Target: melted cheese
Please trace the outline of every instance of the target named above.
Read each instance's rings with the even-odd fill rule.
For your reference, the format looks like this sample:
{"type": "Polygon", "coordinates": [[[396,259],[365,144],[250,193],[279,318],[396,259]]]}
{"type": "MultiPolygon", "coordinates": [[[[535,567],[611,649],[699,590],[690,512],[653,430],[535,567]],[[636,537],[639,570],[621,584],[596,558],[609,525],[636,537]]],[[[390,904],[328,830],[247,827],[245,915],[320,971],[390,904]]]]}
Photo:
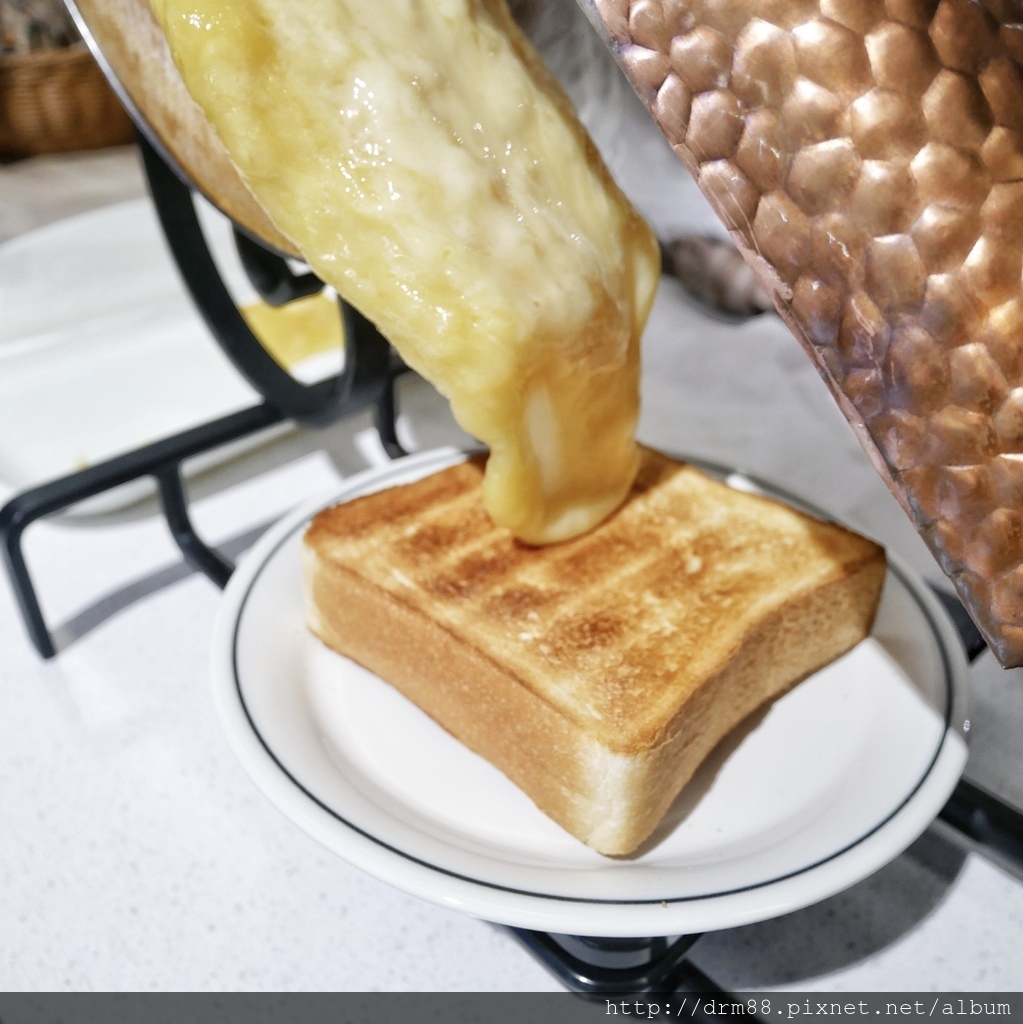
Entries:
{"type": "Polygon", "coordinates": [[[633,437],[638,411],[638,348],[660,269],[654,237],[611,180],[564,96],[497,0],[153,0],[179,69],[258,201],[320,276],[375,323],[408,362],[447,396],[461,425],[491,448],[483,495],[492,518],[531,544],[561,540],[592,528],[624,499],[639,465],[633,437]]]}
{"type": "Polygon", "coordinates": [[[305,360],[326,351],[339,350],[343,345],[343,325],[337,303],[325,293],[294,300],[280,307],[273,307],[260,301],[241,308],[242,315],[263,346],[284,369],[292,370],[305,360]]]}

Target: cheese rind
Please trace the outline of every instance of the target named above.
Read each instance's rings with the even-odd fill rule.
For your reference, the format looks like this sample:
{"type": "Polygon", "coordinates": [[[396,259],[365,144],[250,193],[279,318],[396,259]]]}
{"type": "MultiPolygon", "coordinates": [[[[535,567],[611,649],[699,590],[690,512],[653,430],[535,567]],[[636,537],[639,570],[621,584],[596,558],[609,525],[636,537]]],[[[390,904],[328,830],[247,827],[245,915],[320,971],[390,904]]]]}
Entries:
{"type": "Polygon", "coordinates": [[[625,498],[638,464],[633,435],[638,414],[638,348],[659,275],[658,251],[652,233],[614,184],[560,90],[512,21],[502,0],[439,0],[435,2],[324,0],[285,5],[278,0],[153,0],[179,69],[258,201],[318,274],[375,323],[406,359],[446,395],[460,424],[492,449],[484,500],[493,519],[530,543],[557,541],[592,528],[625,498]]]}
{"type": "Polygon", "coordinates": [[[754,710],[852,647],[869,633],[887,568],[883,551],[871,541],[765,498],[731,488],[688,466],[647,450],[630,500],[588,535],[542,549],[523,546],[489,520],[480,503],[481,461],[472,460],[398,487],[366,494],[316,514],[303,538],[307,622],[325,644],[379,675],[521,787],[541,809],[578,838],[606,854],[629,854],[652,833],[685,783],[725,734],[754,710]]]}

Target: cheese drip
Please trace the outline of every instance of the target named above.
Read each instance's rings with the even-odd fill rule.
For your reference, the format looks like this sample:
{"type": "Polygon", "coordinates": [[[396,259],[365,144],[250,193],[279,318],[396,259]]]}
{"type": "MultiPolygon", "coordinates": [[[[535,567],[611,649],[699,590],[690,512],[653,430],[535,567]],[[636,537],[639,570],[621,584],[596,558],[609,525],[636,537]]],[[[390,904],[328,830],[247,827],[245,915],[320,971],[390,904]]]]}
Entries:
{"type": "Polygon", "coordinates": [[[408,362],[446,396],[460,425],[491,448],[483,495],[491,517],[529,543],[551,543],[584,532],[606,517],[625,498],[639,464],[633,437],[638,411],[639,340],[652,302],[660,266],[653,234],[613,183],[565,97],[509,16],[502,0],[309,0],[153,0],[187,88],[205,112],[255,197],[320,277],[372,320],[408,362]]]}

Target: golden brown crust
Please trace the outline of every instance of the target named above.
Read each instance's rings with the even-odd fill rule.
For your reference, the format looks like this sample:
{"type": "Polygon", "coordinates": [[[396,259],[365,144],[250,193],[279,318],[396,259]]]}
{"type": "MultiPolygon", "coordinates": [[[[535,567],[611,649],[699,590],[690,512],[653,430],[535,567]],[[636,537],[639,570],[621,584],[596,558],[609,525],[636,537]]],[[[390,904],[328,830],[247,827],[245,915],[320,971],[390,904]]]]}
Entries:
{"type": "Polygon", "coordinates": [[[310,626],[323,641],[386,679],[472,749],[500,768],[561,825],[603,853],[628,854],[651,833],[679,791],[717,742],[753,710],[845,651],[869,632],[885,571],[884,552],[866,539],[756,496],[734,491],[688,467],[648,452],[633,497],[617,515],[586,537],[544,549],[526,548],[488,522],[479,500],[480,463],[465,463],[410,485],[357,499],[317,515],[307,534],[305,551],[310,626]]]}
{"type": "Polygon", "coordinates": [[[76,5],[105,61],[139,113],[177,163],[180,169],[216,206],[247,231],[285,253],[295,254],[295,248],[275,227],[244,184],[207,119],[189,95],[171,57],[167,42],[151,11],[147,0],[74,0],[76,5]]]}
{"type": "Polygon", "coordinates": [[[309,616],[312,631],[326,644],[376,673],[424,710],[465,745],[494,763],[557,821],[572,820],[571,793],[577,788],[574,777],[578,770],[579,743],[574,729],[566,727],[566,719],[527,687],[517,685],[493,659],[444,628],[420,610],[401,601],[342,566],[314,558],[308,570],[312,610],[309,616]]]}

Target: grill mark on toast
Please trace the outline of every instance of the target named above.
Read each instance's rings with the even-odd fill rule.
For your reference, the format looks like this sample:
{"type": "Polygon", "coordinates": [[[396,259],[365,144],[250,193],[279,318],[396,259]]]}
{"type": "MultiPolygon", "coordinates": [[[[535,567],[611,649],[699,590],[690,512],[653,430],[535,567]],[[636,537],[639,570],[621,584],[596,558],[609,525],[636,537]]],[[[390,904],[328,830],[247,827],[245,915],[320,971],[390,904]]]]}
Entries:
{"type": "Polygon", "coordinates": [[[386,490],[387,500],[381,500],[378,492],[357,497],[343,504],[323,511],[313,521],[307,533],[310,543],[317,544],[321,538],[346,545],[369,534],[377,535],[389,527],[398,527],[407,522],[418,522],[426,509],[438,518],[445,506],[472,495],[482,479],[483,465],[481,459],[471,459],[452,468],[455,472],[431,475],[407,487],[396,487],[386,490]]]}
{"type": "Polygon", "coordinates": [[[548,552],[545,559],[549,561],[551,575],[564,581],[571,586],[584,588],[612,577],[619,568],[630,568],[650,558],[651,552],[662,538],[657,531],[644,528],[633,532],[616,529],[616,523],[606,531],[585,537],[548,552]]]}
{"type": "Polygon", "coordinates": [[[644,460],[633,497],[598,530],[563,544],[539,549],[525,546],[494,526],[482,509],[479,469],[460,466],[437,475],[455,477],[454,483],[425,488],[423,481],[368,497],[356,520],[371,519],[372,506],[398,502],[404,521],[378,515],[372,544],[349,532],[345,505],[333,525],[351,539],[336,556],[358,574],[443,624],[445,629],[487,652],[522,684],[574,721],[600,722],[605,741],[616,747],[618,731],[633,735],[657,721],[664,707],[676,704],[714,666],[708,648],[726,657],[748,623],[773,607],[774,577],[805,556],[813,564],[825,550],[842,549],[846,563],[851,559],[845,530],[794,515],[770,500],[736,492],[690,467],[650,453],[644,460]],[[764,531],[772,530],[771,543],[762,545],[764,531]]]}
{"type": "Polygon", "coordinates": [[[408,561],[416,565],[432,564],[448,556],[466,542],[466,534],[472,532],[459,526],[446,522],[433,522],[427,521],[410,532],[394,539],[392,547],[395,562],[408,561]]]}
{"type": "MultiPolygon", "coordinates": [[[[607,853],[630,850],[649,830],[706,751],[743,715],[854,644],[867,631],[884,573],[883,552],[864,539],[715,482],[691,467],[670,467],[650,455],[631,502],[591,535],[550,549],[526,548],[482,518],[479,488],[439,488],[436,506],[422,505],[424,488],[410,484],[416,520],[377,516],[378,530],[345,541],[323,536],[313,552],[315,600],[340,629],[327,642],[374,665],[436,719],[503,770],[570,831],[607,853]],[[639,808],[642,790],[644,817],[610,825],[606,806],[639,808]],[[591,817],[579,817],[574,805],[590,800],[591,817]]],[[[365,503],[385,510],[397,495],[383,491],[365,503]]],[[[345,514],[330,518],[344,536],[345,514]]]]}
{"type": "Polygon", "coordinates": [[[523,584],[518,584],[498,591],[484,601],[483,607],[486,613],[502,619],[518,623],[539,621],[544,610],[548,611],[561,600],[564,592],[560,590],[554,591],[523,584]]]}
{"type": "Polygon", "coordinates": [[[425,572],[419,580],[425,591],[441,597],[455,596],[463,598],[474,597],[483,597],[500,586],[501,582],[515,575],[515,570],[524,562],[523,549],[517,550],[515,545],[496,541],[482,546],[465,554],[455,556],[457,560],[454,565],[437,573],[425,572]]]}
{"type": "Polygon", "coordinates": [[[557,627],[548,631],[549,643],[561,652],[562,657],[572,657],[581,653],[609,646],[623,636],[626,630],[628,620],[621,615],[607,610],[568,617],[557,627]]]}

